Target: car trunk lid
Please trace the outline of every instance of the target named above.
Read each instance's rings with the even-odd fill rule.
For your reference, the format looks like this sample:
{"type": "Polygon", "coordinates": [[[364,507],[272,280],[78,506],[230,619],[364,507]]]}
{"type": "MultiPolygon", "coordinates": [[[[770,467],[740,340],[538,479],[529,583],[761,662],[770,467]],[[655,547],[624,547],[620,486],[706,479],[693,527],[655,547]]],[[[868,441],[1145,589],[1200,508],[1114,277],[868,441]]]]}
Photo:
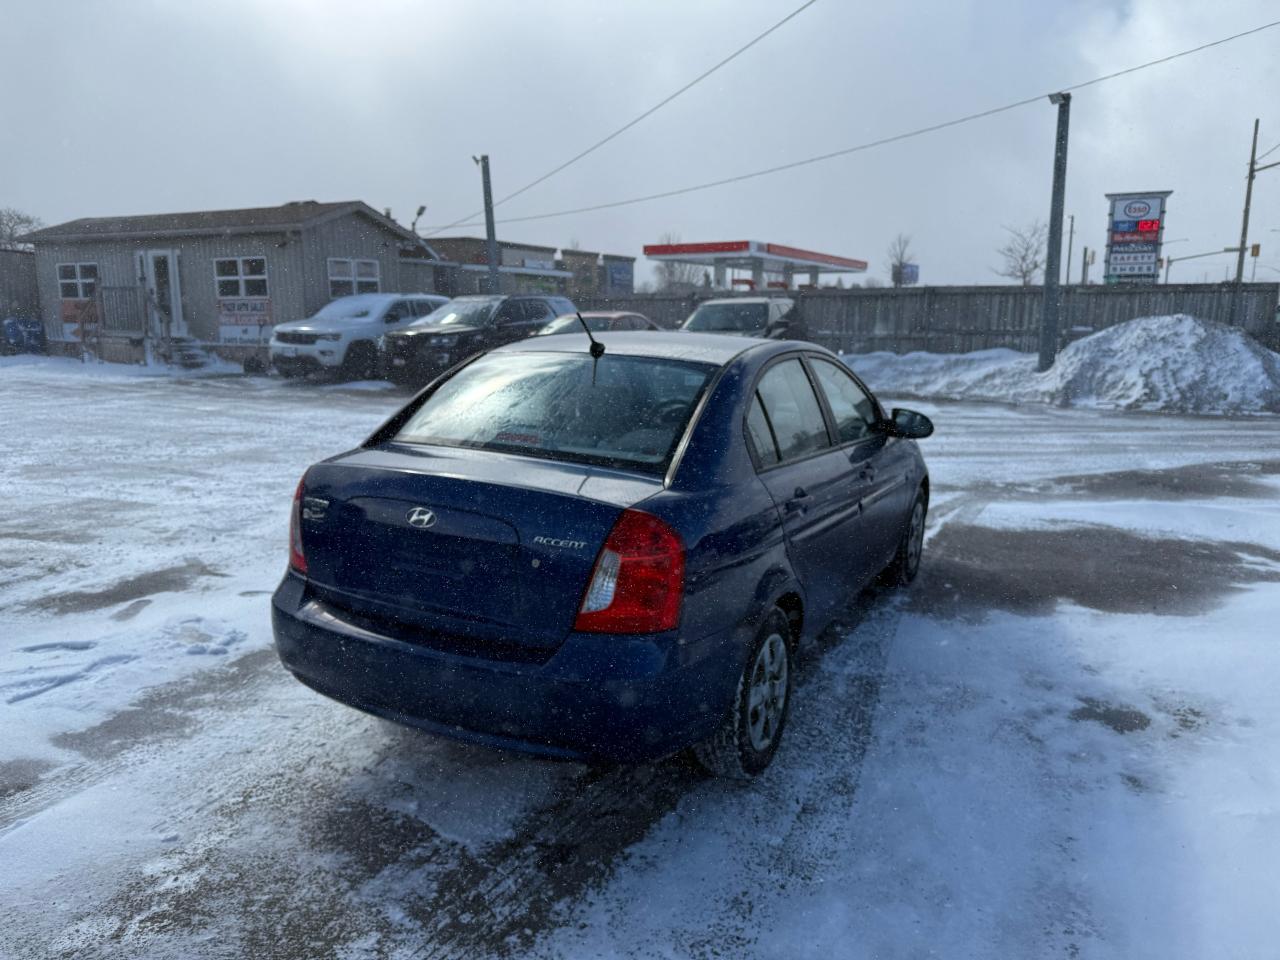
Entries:
{"type": "Polygon", "coordinates": [[[357,615],[391,623],[412,634],[501,649],[554,650],[570,631],[597,554],[620,512],[661,489],[660,479],[584,465],[502,456],[487,451],[392,445],[357,452],[317,465],[308,473],[303,505],[302,535],[309,577],[322,596],[357,615]]]}

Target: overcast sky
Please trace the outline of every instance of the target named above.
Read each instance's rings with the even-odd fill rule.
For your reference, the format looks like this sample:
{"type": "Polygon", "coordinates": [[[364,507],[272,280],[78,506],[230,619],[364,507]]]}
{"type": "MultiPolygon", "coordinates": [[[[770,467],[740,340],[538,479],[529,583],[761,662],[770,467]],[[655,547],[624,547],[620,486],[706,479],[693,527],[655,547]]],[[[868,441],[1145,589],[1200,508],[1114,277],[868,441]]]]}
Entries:
{"type": "MultiPolygon", "coordinates": [[[[423,224],[442,224],[479,208],[480,178],[470,156],[488,152],[499,197],[533,179],[662,98],[798,5],[800,0],[381,2],[0,2],[1,133],[0,201],[55,223],[80,217],[271,205],[294,199],[362,199],[408,223],[419,202],[429,205],[423,224]]],[[[499,208],[499,217],[534,214],[666,190],[831,151],[1048,91],[1280,18],[1277,0],[1063,0],[938,0],[929,3],[822,0],[705,82],[566,172],[499,208]]],[[[886,246],[898,231],[910,234],[924,283],[993,282],[1002,225],[1048,218],[1055,109],[1044,101],[953,129],[754,181],[609,211],[499,226],[499,238],[632,254],[668,231],[688,240],[760,239],[865,259],[884,278],[886,246]]],[[[1194,56],[1078,92],[1073,102],[1067,204],[1082,244],[1103,245],[1107,191],[1171,189],[1166,236],[1174,256],[1237,243],[1252,120],[1261,117],[1260,151],[1280,142],[1280,27],[1194,56]]],[[[1280,269],[1279,167],[1258,175],[1251,240],[1263,242],[1262,264],[1280,269]]],[[[1174,279],[1221,279],[1226,256],[1176,265],[1174,279]]]]}

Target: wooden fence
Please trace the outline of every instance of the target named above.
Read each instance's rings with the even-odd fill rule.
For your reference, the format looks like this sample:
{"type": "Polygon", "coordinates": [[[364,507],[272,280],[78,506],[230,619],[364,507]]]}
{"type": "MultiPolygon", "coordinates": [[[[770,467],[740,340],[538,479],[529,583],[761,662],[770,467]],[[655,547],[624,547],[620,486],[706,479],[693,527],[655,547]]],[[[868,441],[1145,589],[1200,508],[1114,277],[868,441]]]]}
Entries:
{"type": "MultiPolygon", "coordinates": [[[[1037,350],[1043,295],[1042,287],[977,286],[969,287],[939,287],[826,289],[813,291],[768,291],[771,296],[789,296],[797,300],[811,339],[833,349],[857,354],[874,351],[955,353],[1000,347],[1029,352],[1037,350]]],[[[1161,284],[1148,287],[1068,286],[1063,288],[1062,338],[1065,342],[1137,317],[1183,313],[1224,324],[1229,316],[1232,287],[1219,284],[1161,284]]],[[[609,297],[580,297],[575,301],[582,310],[628,310],[643,313],[664,326],[677,327],[700,302],[715,295],[711,290],[686,294],[637,294],[609,297]]],[[[1280,320],[1277,316],[1280,283],[1243,284],[1238,325],[1272,349],[1280,349],[1280,320]]]]}

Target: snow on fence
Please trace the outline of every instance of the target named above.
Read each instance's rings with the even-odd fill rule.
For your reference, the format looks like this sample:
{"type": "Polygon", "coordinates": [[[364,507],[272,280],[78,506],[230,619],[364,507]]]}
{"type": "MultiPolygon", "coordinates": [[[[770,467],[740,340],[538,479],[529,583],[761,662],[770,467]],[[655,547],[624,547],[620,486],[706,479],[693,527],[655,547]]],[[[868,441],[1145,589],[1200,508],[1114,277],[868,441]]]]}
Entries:
{"type": "MultiPolygon", "coordinates": [[[[825,289],[814,291],[768,291],[769,295],[790,296],[798,300],[812,340],[848,353],[929,351],[935,353],[959,353],[1003,347],[1031,353],[1037,350],[1043,288],[1000,286],[825,289]]],[[[1198,284],[1162,284],[1145,287],[1064,286],[1062,336],[1064,343],[1138,317],[1181,313],[1226,324],[1233,290],[1229,286],[1198,284]]],[[[701,290],[686,294],[637,294],[608,297],[576,297],[575,302],[584,310],[635,310],[670,328],[679,325],[701,301],[725,293],[701,290]]],[[[1280,283],[1243,284],[1239,318],[1236,325],[1272,349],[1280,349],[1280,324],[1276,323],[1280,283]]]]}

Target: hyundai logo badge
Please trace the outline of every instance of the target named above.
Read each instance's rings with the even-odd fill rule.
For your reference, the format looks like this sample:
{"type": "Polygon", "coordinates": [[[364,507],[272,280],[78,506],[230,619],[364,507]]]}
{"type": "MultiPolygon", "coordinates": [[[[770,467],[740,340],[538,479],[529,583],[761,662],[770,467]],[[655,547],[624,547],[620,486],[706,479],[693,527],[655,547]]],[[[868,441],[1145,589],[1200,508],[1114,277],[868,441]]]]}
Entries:
{"type": "Polygon", "coordinates": [[[437,517],[431,510],[424,507],[414,507],[407,515],[407,521],[409,525],[419,529],[427,529],[433,527],[437,521],[437,517]]]}

